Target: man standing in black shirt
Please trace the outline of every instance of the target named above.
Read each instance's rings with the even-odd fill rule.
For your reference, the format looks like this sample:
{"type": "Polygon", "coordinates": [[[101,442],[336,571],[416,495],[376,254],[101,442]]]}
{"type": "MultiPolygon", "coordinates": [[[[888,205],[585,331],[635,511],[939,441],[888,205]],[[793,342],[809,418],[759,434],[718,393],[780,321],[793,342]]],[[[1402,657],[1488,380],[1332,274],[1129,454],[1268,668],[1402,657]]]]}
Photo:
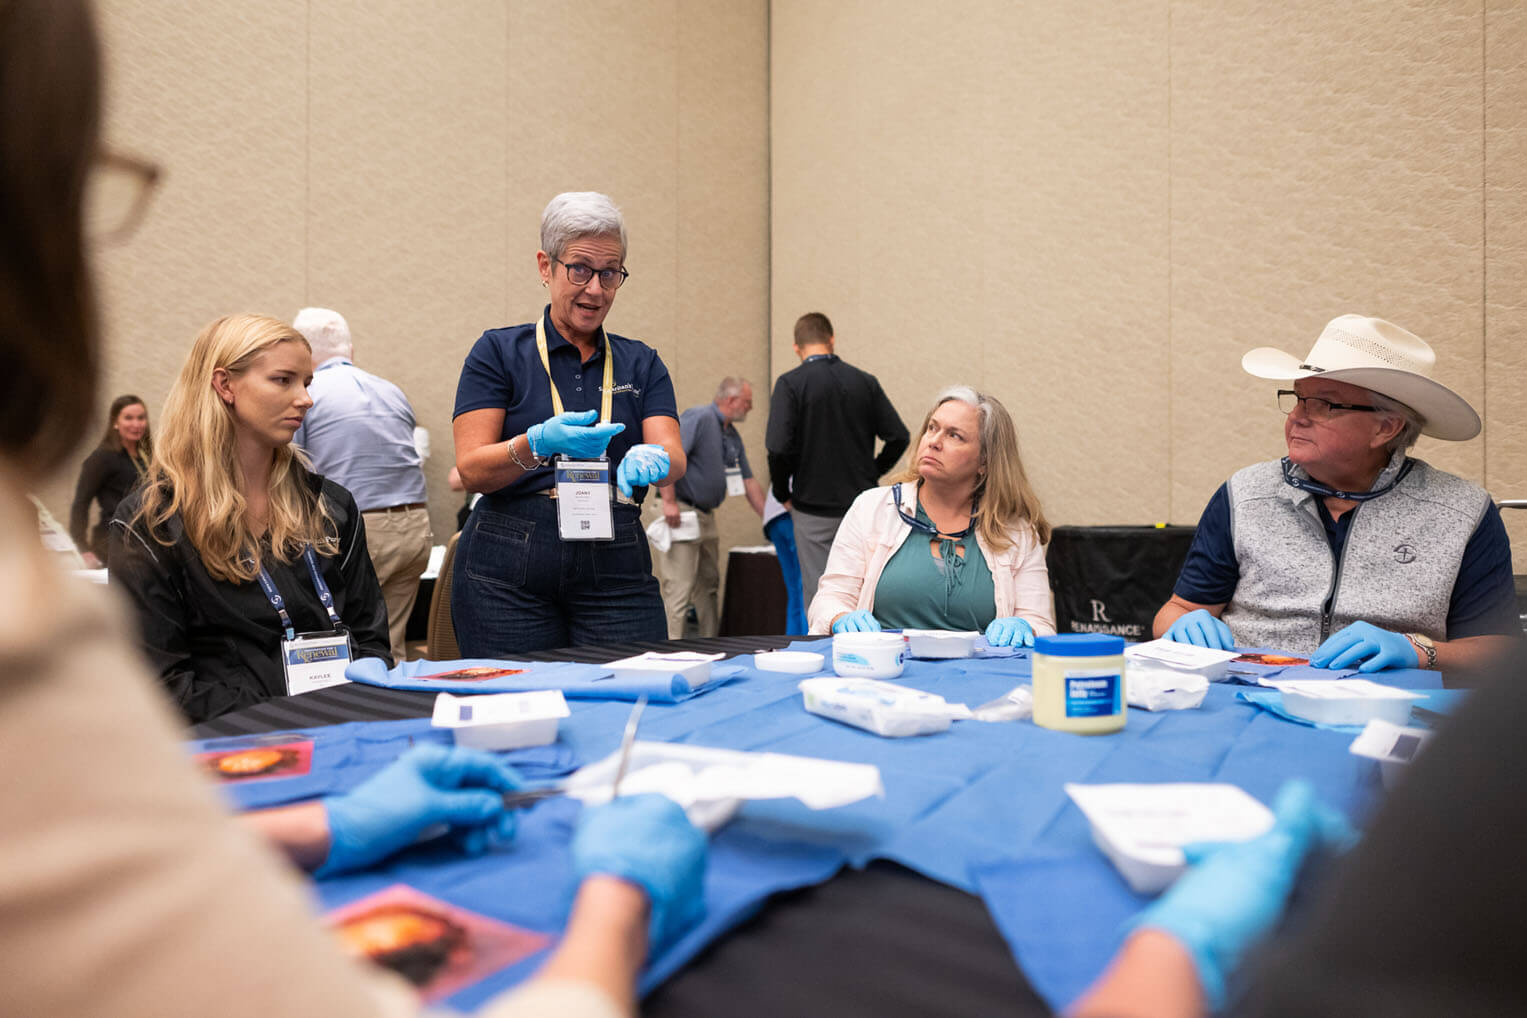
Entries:
{"type": "Polygon", "coordinates": [[[878,484],[879,478],[895,464],[910,443],[909,432],[874,376],[851,366],[834,355],[834,329],[825,315],[815,312],[803,315],[795,324],[795,351],[803,363],[776,380],[765,439],[774,497],[790,509],[800,561],[805,602],[809,604],[816,591],[838,525],[857,494],[878,484]],[[877,436],[883,444],[878,455],[874,452],[877,436]]]}

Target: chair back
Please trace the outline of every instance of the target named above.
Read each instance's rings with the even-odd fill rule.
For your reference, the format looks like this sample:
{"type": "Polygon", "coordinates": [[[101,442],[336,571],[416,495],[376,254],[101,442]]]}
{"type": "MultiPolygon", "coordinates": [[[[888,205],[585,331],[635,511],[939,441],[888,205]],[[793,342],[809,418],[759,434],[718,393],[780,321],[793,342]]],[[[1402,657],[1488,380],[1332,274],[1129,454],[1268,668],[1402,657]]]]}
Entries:
{"type": "Polygon", "coordinates": [[[427,652],[429,659],[437,661],[457,660],[461,656],[451,615],[453,565],[460,531],[449,539],[432,594],[427,631],[427,652]]]}

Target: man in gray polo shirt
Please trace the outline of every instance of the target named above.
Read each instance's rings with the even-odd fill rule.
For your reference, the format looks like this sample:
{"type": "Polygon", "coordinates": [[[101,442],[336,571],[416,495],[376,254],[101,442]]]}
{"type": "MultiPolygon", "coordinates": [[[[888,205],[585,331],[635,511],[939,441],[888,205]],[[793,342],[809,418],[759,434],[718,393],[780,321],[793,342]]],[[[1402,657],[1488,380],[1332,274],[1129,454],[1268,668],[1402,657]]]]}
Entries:
{"type": "Polygon", "coordinates": [[[685,409],[680,417],[681,442],[689,462],[685,476],[674,485],[659,485],[661,513],[670,527],[679,527],[683,511],[695,511],[699,525],[698,540],[674,540],[666,552],[653,548],[671,639],[681,638],[688,606],[694,604],[700,638],[718,635],[719,541],[714,511],[729,495],[744,494],[755,511],[762,515],[765,495],[750,468],[741,437],[733,425],[744,420],[752,406],[752,387],[746,379],[728,377],[721,382],[713,402],[685,409]]]}

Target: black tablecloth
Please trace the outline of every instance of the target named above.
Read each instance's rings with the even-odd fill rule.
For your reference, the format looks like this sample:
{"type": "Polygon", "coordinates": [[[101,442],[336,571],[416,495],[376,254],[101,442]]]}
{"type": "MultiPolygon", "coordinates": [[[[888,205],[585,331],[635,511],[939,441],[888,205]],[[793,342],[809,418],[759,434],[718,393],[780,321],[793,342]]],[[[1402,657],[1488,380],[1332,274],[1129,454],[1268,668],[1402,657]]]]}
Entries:
{"type": "MultiPolygon", "coordinates": [[[[828,1015],[921,1018],[927,1016],[1046,1015],[1050,1013],[1025,980],[980,899],[890,863],[876,862],[861,871],[846,870],[823,885],[776,896],[756,916],[718,941],[644,1000],[642,1014],[651,1018],[724,1015],[733,1018],[828,1015]]],[[[429,716],[436,694],[346,684],[295,697],[278,698],[195,726],[194,736],[204,738],[367,720],[393,720],[429,716]]],[[[788,646],[797,636],[750,636],[576,648],[522,655],[526,660],[603,662],[650,650],[745,653],[788,646]]]]}

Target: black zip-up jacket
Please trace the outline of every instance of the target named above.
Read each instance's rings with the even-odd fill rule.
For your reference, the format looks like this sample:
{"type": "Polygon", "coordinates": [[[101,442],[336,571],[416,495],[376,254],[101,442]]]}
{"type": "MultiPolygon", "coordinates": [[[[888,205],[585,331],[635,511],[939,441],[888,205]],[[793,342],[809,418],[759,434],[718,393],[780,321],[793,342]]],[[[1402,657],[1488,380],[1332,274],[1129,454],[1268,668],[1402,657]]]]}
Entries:
{"type": "Polygon", "coordinates": [[[908,430],[874,376],[830,355],[815,355],[776,380],[765,438],[774,497],[810,514],[829,516],[843,516],[858,494],[877,485],[880,477],[896,463],[911,442],[908,430]],[[884,443],[878,455],[874,452],[877,437],[884,443]]]}
{"type": "MultiPolygon", "coordinates": [[[[286,693],[280,654],[281,622],[257,581],[231,583],[211,577],[185,533],[178,514],[165,525],[174,542],[166,546],[151,538],[143,521],[129,526],[142,500],[138,491],[122,501],[110,529],[110,585],[123,591],[134,607],[146,655],[169,694],[192,724],[286,693]]],[[[338,614],[353,635],[356,657],[379,657],[391,663],[386,606],[368,552],[363,522],[353,498],[345,488],[313,474],[305,480],[324,501],[338,528],[340,549],[335,557],[318,556],[320,572],[331,591],[338,614]]],[[[302,557],[290,563],[266,561],[266,568],[283,599],[298,633],[328,631],[331,626],[302,557]]]]}

